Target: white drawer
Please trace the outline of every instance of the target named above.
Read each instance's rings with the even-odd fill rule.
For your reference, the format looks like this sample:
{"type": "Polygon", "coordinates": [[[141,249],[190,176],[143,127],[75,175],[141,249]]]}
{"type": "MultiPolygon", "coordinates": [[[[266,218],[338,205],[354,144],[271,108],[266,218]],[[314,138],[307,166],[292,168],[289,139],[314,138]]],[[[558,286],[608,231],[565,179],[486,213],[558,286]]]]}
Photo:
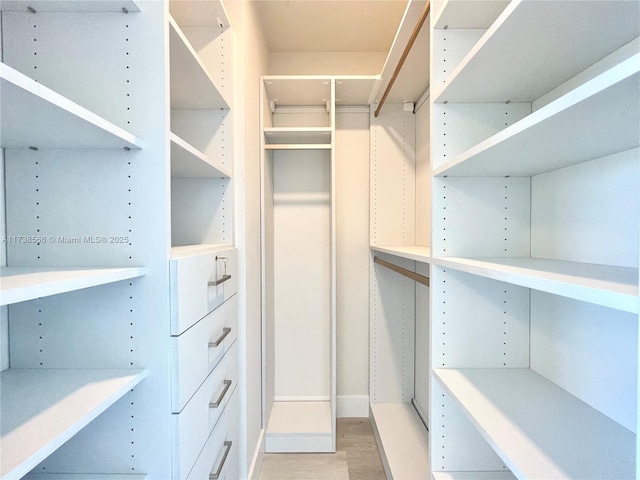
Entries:
{"type": "Polygon", "coordinates": [[[174,477],[184,479],[194,463],[207,439],[219,420],[222,413],[232,397],[237,387],[238,373],[237,343],[234,343],[218,366],[214,370],[179,414],[173,414],[174,433],[173,438],[174,466],[174,477]]]}
{"type": "Polygon", "coordinates": [[[238,393],[234,392],[219,422],[209,437],[202,451],[189,475],[187,480],[237,480],[239,476],[239,426],[238,393]]]}
{"type": "Polygon", "coordinates": [[[231,247],[203,253],[183,254],[173,255],[170,263],[171,285],[171,335],[178,335],[201,319],[237,292],[237,248],[231,247]]]}
{"type": "Polygon", "coordinates": [[[237,338],[237,296],[233,296],[181,335],[171,338],[173,359],[172,364],[172,412],[177,413],[181,411],[194,393],[222,358],[224,354],[237,338]]]}

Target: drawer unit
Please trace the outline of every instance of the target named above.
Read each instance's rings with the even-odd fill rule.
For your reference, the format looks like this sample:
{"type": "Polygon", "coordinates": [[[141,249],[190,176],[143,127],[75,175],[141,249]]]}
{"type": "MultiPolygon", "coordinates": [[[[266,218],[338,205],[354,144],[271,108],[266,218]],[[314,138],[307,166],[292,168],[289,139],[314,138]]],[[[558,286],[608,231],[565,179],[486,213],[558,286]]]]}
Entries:
{"type": "Polygon", "coordinates": [[[208,439],[187,479],[189,480],[237,480],[239,476],[239,410],[238,393],[234,392],[218,423],[208,439]]]}
{"type": "Polygon", "coordinates": [[[174,478],[184,478],[196,460],[202,448],[236,390],[238,377],[238,354],[237,343],[234,343],[217,366],[179,414],[173,414],[174,432],[173,438],[174,464],[174,478]]]}
{"type": "Polygon", "coordinates": [[[237,249],[233,247],[222,247],[215,249],[184,250],[174,249],[170,266],[172,296],[171,313],[171,335],[179,335],[231,297],[237,292],[237,249]]]}
{"type": "Polygon", "coordinates": [[[173,355],[172,370],[172,410],[174,414],[181,411],[192,396],[218,363],[237,337],[237,295],[232,297],[179,336],[171,338],[173,355]]]}

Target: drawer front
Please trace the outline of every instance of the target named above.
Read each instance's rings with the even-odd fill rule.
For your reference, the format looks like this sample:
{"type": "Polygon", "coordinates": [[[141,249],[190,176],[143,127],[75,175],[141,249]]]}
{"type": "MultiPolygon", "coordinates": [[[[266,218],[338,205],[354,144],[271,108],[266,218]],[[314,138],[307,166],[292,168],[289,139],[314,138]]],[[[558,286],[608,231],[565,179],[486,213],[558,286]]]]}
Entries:
{"type": "Polygon", "coordinates": [[[173,414],[174,431],[173,440],[174,464],[174,476],[178,478],[184,478],[192,467],[212,431],[220,419],[222,413],[236,390],[238,377],[238,352],[236,341],[231,347],[218,365],[179,414],[173,414]]]}
{"type": "Polygon", "coordinates": [[[208,314],[237,292],[237,248],[229,248],[216,251],[193,255],[171,260],[170,264],[172,305],[171,334],[177,336],[208,314]]]}
{"type": "Polygon", "coordinates": [[[209,374],[220,361],[225,353],[237,338],[237,295],[231,298],[206,316],[192,327],[179,336],[171,338],[173,359],[172,364],[172,413],[180,412],[209,374]]]}
{"type": "Polygon", "coordinates": [[[219,422],[209,437],[202,451],[189,475],[187,480],[208,480],[216,478],[210,475],[218,474],[216,480],[237,480],[239,476],[239,410],[238,393],[234,392],[219,422]]]}

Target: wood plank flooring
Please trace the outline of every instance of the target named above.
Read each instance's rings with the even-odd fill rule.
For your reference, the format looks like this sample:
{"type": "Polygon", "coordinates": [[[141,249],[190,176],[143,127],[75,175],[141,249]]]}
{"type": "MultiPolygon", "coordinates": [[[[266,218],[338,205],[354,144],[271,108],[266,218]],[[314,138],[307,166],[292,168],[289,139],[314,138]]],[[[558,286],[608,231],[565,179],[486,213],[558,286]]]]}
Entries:
{"type": "Polygon", "coordinates": [[[369,418],[338,418],[337,423],[337,452],[333,454],[265,454],[260,475],[260,480],[382,480],[386,479],[369,418]]]}

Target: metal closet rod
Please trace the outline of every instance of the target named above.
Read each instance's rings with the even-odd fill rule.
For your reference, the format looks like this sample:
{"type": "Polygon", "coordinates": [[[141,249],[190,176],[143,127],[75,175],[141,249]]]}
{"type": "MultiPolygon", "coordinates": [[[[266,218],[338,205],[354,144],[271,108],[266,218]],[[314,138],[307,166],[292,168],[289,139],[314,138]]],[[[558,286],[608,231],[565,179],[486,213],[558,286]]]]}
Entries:
{"type": "Polygon", "coordinates": [[[381,109],[384,104],[389,93],[416,39],[430,11],[430,1],[427,1],[424,9],[418,21],[415,26],[411,36],[402,54],[394,71],[390,81],[387,86],[378,106],[373,114],[377,118],[381,109]]]}
{"type": "Polygon", "coordinates": [[[381,259],[376,256],[374,258],[374,262],[392,270],[402,275],[412,279],[426,286],[430,286],[430,278],[419,274],[381,259]]]}

